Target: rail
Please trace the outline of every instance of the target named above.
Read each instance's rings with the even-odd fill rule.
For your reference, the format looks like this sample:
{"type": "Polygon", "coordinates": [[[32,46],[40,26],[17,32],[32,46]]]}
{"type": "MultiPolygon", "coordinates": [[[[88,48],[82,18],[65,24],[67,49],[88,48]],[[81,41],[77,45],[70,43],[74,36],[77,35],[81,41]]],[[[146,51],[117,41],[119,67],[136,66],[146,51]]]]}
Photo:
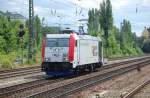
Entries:
{"type": "Polygon", "coordinates": [[[139,85],[134,89],[124,96],[123,98],[130,98],[143,88],[150,83],[150,79],[147,80],[141,84],[139,85]]]}

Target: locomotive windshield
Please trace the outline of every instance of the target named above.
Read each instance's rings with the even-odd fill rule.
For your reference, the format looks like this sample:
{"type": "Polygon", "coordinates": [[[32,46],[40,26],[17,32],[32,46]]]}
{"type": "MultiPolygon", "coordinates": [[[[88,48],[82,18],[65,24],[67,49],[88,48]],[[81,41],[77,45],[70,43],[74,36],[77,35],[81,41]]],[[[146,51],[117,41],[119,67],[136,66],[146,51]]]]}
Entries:
{"type": "Polygon", "coordinates": [[[46,41],[46,47],[69,47],[69,39],[67,38],[48,38],[46,41]]]}

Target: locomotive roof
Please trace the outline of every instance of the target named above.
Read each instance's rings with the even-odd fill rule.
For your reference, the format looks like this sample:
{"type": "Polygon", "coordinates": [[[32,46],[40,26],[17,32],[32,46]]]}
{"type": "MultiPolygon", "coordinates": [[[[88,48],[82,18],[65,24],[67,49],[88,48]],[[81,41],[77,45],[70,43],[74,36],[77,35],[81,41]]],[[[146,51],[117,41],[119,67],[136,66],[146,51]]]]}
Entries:
{"type": "Polygon", "coordinates": [[[70,36],[70,34],[46,34],[46,38],[69,38],[70,36]]]}
{"type": "Polygon", "coordinates": [[[101,39],[100,38],[89,35],[79,35],[79,39],[85,39],[89,40],[87,39],[93,40],[97,40],[101,41],[101,39]]]}
{"type": "MultiPolygon", "coordinates": [[[[89,35],[76,35],[76,39],[81,39],[85,40],[83,39],[87,40],[85,39],[90,40],[97,40],[101,41],[102,40],[98,37],[96,37],[89,35]]],[[[46,38],[69,38],[70,36],[70,34],[46,34],[46,38]]]]}

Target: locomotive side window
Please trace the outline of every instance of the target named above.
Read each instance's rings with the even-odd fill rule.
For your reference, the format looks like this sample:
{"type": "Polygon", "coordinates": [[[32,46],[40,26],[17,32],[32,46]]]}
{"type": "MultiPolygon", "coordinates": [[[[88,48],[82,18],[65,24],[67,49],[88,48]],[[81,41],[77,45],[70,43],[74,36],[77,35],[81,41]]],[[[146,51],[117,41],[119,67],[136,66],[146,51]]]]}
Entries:
{"type": "Polygon", "coordinates": [[[69,45],[69,39],[67,38],[48,38],[46,41],[46,46],[49,47],[68,47],[69,45]]]}

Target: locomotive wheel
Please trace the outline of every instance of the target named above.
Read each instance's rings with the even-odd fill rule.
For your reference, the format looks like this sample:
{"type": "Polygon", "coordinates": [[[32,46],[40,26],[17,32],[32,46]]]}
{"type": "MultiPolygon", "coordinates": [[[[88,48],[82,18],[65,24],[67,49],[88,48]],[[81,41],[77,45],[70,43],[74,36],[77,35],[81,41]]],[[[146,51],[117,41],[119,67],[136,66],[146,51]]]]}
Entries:
{"type": "Polygon", "coordinates": [[[80,68],[78,67],[77,66],[74,70],[75,75],[79,75],[80,73],[80,68]]]}
{"type": "Polygon", "coordinates": [[[90,64],[89,69],[90,72],[94,72],[95,70],[96,69],[94,64],[90,64]]]}
{"type": "Polygon", "coordinates": [[[104,65],[103,62],[99,62],[100,67],[102,67],[104,65]]]}

